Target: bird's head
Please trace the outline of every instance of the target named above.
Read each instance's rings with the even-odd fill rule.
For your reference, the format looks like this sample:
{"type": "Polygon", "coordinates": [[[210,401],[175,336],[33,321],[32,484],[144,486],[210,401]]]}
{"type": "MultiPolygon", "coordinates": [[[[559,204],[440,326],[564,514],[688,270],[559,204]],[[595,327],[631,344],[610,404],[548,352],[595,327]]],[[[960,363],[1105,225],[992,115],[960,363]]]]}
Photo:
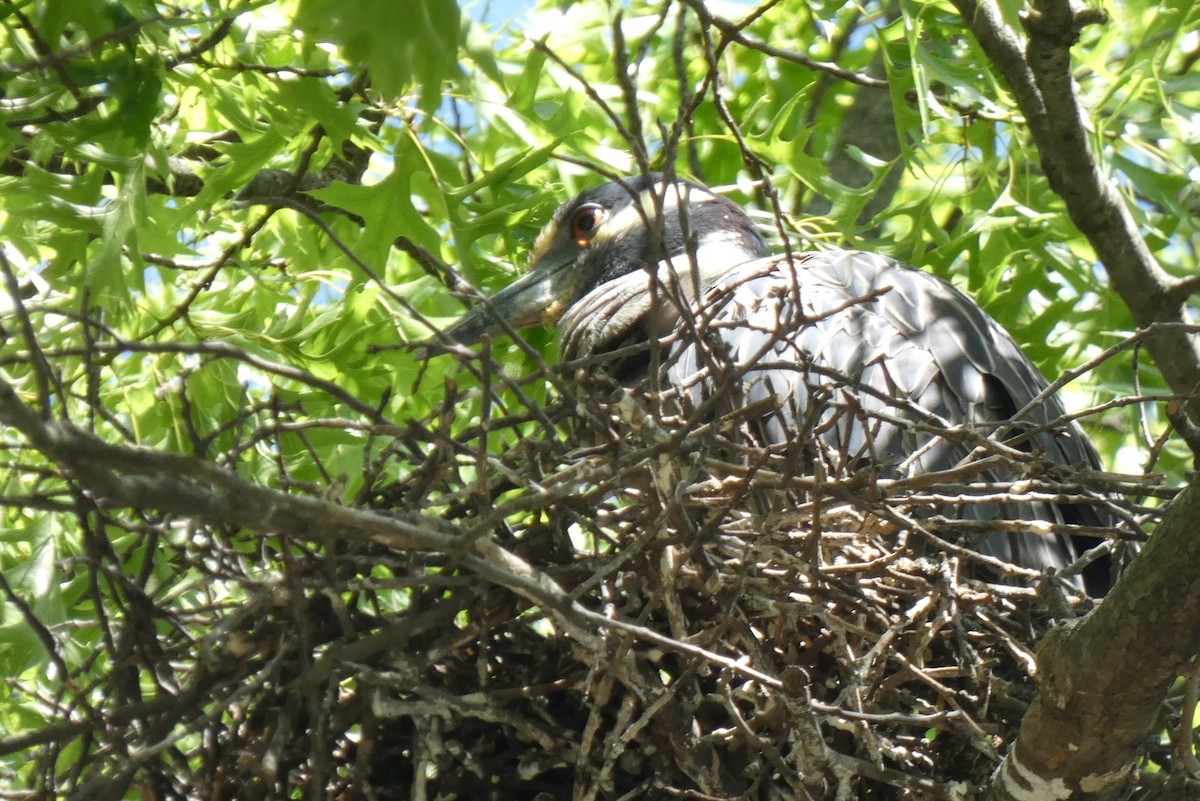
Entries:
{"type": "Polygon", "coordinates": [[[751,220],[739,206],[706,188],[687,181],[667,181],[654,174],[610,182],[587,191],[560,207],[539,235],[532,250],[530,272],[457,321],[444,335],[462,344],[471,344],[502,329],[500,319],[515,329],[558,323],[566,312],[604,286],[609,313],[624,312],[625,328],[645,314],[636,314],[639,297],[647,295],[649,282],[639,276],[653,277],[666,262],[675,273],[686,278],[694,270],[704,277],[765,254],[765,247],[751,220]],[[629,291],[614,292],[614,283],[623,279],[629,291]]]}

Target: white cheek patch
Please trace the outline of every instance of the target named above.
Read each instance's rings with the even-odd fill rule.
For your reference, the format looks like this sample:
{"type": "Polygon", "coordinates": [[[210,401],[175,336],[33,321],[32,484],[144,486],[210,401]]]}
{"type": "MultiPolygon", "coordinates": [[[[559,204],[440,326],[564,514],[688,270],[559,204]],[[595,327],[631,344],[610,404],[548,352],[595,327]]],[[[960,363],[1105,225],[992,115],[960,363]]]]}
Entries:
{"type": "Polygon", "coordinates": [[[690,253],[678,254],[662,264],[669,264],[673,272],[686,280],[686,285],[697,294],[714,280],[738,265],[757,258],[757,254],[747,252],[744,240],[737,232],[725,231],[715,231],[708,234],[701,239],[695,251],[695,267],[699,280],[696,286],[692,286],[694,282],[693,266],[690,253]]]}
{"type": "Polygon", "coordinates": [[[664,184],[660,182],[640,192],[637,201],[626,206],[604,222],[599,236],[608,241],[613,241],[646,229],[647,223],[654,225],[656,221],[656,205],[661,199],[661,214],[663,219],[678,214],[681,206],[698,206],[702,204],[717,202],[718,197],[709,191],[681,183],[666,184],[664,194],[664,184]]]}

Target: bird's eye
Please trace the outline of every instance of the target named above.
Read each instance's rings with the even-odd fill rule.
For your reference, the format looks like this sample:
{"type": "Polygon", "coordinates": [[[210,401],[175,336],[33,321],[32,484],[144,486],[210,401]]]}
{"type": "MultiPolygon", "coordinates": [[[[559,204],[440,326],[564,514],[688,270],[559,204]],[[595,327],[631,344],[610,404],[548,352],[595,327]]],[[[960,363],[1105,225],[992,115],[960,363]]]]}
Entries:
{"type": "Polygon", "coordinates": [[[570,236],[581,247],[586,247],[600,223],[605,219],[607,212],[602,206],[590,204],[577,209],[572,216],[570,223],[570,236]]]}

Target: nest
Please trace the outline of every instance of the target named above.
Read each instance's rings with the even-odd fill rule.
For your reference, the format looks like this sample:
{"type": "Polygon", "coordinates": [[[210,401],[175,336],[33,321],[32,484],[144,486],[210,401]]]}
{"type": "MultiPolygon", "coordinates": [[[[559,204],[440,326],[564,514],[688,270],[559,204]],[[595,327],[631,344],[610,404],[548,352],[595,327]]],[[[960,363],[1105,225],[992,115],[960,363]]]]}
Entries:
{"type": "MultiPolygon", "coordinates": [[[[1013,738],[1034,691],[1035,645],[1056,619],[1085,611],[1091,601],[1070,585],[978,553],[970,543],[991,526],[944,516],[948,503],[995,502],[997,495],[1106,499],[1050,475],[1002,486],[943,477],[925,491],[863,471],[819,478],[795,472],[796,458],[733,444],[750,440],[744,417],[688,432],[634,394],[607,390],[577,394],[541,414],[567,432],[552,439],[522,412],[491,421],[485,430],[449,434],[434,420],[410,428],[406,450],[430,455],[421,468],[378,490],[370,502],[375,508],[437,508],[444,517],[468,522],[473,536],[490,537],[550,581],[551,593],[531,602],[516,580],[503,587],[459,570],[453,554],[398,559],[395,554],[350,555],[354,575],[382,574],[406,587],[406,605],[374,616],[364,630],[377,647],[368,660],[339,660],[337,669],[354,691],[339,693],[329,719],[369,720],[345,754],[370,798],[502,799],[963,797],[986,781],[1013,738]],[[469,443],[512,430],[502,454],[487,456],[469,443]]],[[[1035,457],[1012,470],[1032,473],[1035,457]]],[[[1049,526],[1009,522],[1014,530],[1049,526]]]]}
{"type": "Polygon", "coordinates": [[[914,559],[885,543],[895,532],[866,524],[855,510],[842,507],[826,513],[817,563],[808,560],[815,532],[783,524],[765,532],[749,517],[731,521],[708,540],[685,544],[669,528],[646,534],[614,554],[582,556],[554,572],[560,583],[622,625],[604,633],[600,649],[584,648],[515,599],[489,591],[466,611],[482,623],[395,656],[388,679],[379,682],[377,714],[390,719],[380,740],[391,744],[370,776],[383,797],[419,797],[411,788],[425,784],[428,797],[553,798],[683,797],[852,798],[889,791],[935,797],[954,783],[983,782],[1014,733],[1032,693],[1033,645],[1049,620],[1028,615],[1029,594],[963,580],[957,559],[914,559]]]}
{"type": "MultiPolygon", "coordinates": [[[[944,476],[909,484],[861,469],[838,475],[804,472],[794,454],[748,447],[745,417],[687,429],[636,394],[578,393],[546,408],[520,402],[520,386],[496,400],[478,428],[459,429],[454,410],[471,399],[447,385],[444,409],[410,425],[367,465],[359,504],[382,513],[436,519],[455,527],[463,550],[411,552],[360,539],[318,548],[293,537],[261,536],[249,548],[245,532],[158,520],[159,557],[179,577],[154,594],[131,593],[104,692],[111,703],[88,743],[93,753],[76,785],[97,797],[120,798],[134,780],[153,798],[321,797],[342,799],[965,798],[985,783],[1014,736],[1034,691],[1035,645],[1054,622],[1085,611],[1092,602],[1069,583],[982,555],[970,546],[987,527],[945,514],[954,504],[994,503],[998,494],[1095,502],[1127,516],[1145,513],[1029,458],[1010,467],[1022,482],[1004,486],[944,476]],[[465,567],[465,554],[482,541],[502,557],[486,571],[465,567]],[[124,676],[138,675],[164,690],[144,704],[124,676]],[[132,754],[120,745],[134,735],[166,746],[132,754]],[[123,659],[150,669],[140,674],[121,670],[123,659]]],[[[53,751],[38,768],[55,784],[53,751]]]]}

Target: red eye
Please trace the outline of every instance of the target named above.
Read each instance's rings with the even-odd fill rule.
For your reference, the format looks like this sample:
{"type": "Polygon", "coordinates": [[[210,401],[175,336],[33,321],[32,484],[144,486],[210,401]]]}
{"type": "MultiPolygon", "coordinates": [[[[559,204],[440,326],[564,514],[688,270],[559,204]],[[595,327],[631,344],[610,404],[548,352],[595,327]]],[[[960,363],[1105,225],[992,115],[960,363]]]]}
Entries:
{"type": "Polygon", "coordinates": [[[581,247],[585,247],[592,237],[596,229],[605,218],[607,213],[603,207],[594,204],[590,204],[581,207],[573,213],[570,223],[570,236],[581,247]]]}

